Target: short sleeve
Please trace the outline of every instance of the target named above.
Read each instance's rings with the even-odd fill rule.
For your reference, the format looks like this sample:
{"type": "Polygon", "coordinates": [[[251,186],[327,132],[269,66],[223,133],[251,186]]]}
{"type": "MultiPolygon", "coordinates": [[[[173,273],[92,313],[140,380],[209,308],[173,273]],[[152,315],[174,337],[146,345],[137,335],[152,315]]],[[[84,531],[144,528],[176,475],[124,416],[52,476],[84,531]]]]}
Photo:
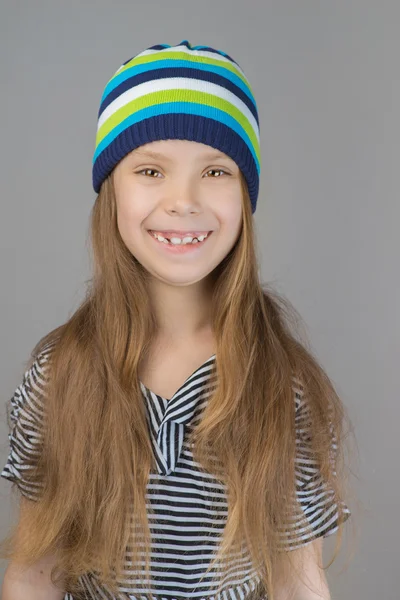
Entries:
{"type": "MultiPolygon", "coordinates": [[[[342,523],[346,522],[352,513],[342,500],[339,507],[334,498],[334,493],[322,476],[319,469],[311,448],[310,440],[306,425],[308,412],[307,405],[304,399],[301,385],[298,381],[294,387],[296,408],[295,412],[296,438],[295,476],[296,480],[296,499],[299,506],[301,518],[296,517],[288,524],[288,528],[284,535],[284,546],[293,550],[303,546],[317,538],[329,536],[338,530],[340,518],[342,523]]],[[[337,447],[335,437],[331,429],[332,435],[331,460],[334,469],[334,459],[337,447]]],[[[335,476],[337,472],[333,469],[335,476]]]]}
{"type": "Polygon", "coordinates": [[[21,383],[17,388],[7,404],[9,452],[7,460],[0,475],[4,478],[16,484],[22,495],[31,500],[35,501],[39,499],[41,488],[41,483],[36,481],[32,475],[32,471],[38,460],[40,453],[43,438],[44,414],[43,400],[50,349],[46,347],[36,358],[31,366],[25,373],[21,383]]]}

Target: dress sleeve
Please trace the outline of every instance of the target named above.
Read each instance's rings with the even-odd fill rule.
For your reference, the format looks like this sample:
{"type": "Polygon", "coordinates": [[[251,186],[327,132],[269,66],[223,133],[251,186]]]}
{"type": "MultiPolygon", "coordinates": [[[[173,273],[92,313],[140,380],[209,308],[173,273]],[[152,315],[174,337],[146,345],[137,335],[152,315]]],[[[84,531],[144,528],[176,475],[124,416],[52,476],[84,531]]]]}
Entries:
{"type": "Polygon", "coordinates": [[[39,499],[42,484],[30,476],[40,454],[41,444],[43,437],[44,413],[43,398],[50,348],[46,347],[36,358],[31,366],[24,374],[22,381],[7,404],[7,412],[9,432],[8,436],[9,442],[9,454],[0,476],[16,484],[22,495],[31,500],[35,501],[39,499]]]}
{"type": "MultiPolygon", "coordinates": [[[[346,522],[351,515],[351,511],[343,501],[338,505],[334,498],[334,493],[322,476],[315,458],[312,452],[307,426],[308,409],[303,394],[301,383],[295,380],[298,384],[294,386],[296,408],[295,412],[296,440],[295,474],[296,482],[296,499],[300,509],[301,518],[298,516],[293,518],[284,536],[283,545],[288,549],[293,550],[301,547],[319,537],[326,537],[336,532],[339,527],[339,521],[346,522]]],[[[331,458],[334,475],[336,475],[334,458],[337,450],[336,439],[331,428],[332,437],[331,458]]]]}

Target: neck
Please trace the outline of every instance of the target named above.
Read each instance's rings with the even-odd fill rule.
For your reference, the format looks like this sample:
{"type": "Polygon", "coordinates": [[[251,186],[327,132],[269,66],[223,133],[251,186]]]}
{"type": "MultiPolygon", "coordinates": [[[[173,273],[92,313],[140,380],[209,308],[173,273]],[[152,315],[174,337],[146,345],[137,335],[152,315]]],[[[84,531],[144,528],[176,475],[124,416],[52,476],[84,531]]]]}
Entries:
{"type": "Polygon", "coordinates": [[[206,279],[191,285],[181,286],[168,284],[154,278],[149,285],[150,302],[157,322],[157,338],[168,339],[170,343],[178,343],[204,335],[211,330],[211,289],[210,284],[206,279]]]}

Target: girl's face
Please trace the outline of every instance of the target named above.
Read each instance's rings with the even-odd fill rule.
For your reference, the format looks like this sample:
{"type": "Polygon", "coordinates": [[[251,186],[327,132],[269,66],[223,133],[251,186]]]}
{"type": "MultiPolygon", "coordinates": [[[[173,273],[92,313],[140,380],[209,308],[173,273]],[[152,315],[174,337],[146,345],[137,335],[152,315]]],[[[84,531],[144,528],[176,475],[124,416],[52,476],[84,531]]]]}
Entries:
{"type": "Polygon", "coordinates": [[[184,286],[196,283],[210,274],[232,249],[240,233],[242,221],[242,194],[239,168],[233,160],[223,153],[205,144],[184,140],[161,140],[142,145],[123,158],[115,168],[113,174],[117,208],[117,221],[120,234],[126,246],[147,271],[159,280],[170,285],[184,286]],[[208,234],[205,240],[189,245],[174,245],[157,240],[151,232],[155,232],[166,239],[192,237],[208,234]]]}

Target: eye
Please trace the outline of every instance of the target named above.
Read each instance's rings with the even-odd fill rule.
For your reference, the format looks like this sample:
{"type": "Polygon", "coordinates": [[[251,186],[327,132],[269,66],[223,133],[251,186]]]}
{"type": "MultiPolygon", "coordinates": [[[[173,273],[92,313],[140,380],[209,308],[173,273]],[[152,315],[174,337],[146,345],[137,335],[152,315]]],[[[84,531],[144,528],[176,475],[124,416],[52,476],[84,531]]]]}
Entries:
{"type": "Polygon", "coordinates": [[[212,172],[216,173],[215,177],[213,177],[213,178],[222,176],[221,175],[221,173],[225,173],[223,174],[228,175],[230,174],[221,169],[209,169],[209,171],[207,171],[206,176],[208,176],[208,173],[212,172]]]}
{"type": "Polygon", "coordinates": [[[150,174],[150,177],[154,178],[157,176],[151,175],[151,173],[159,173],[160,175],[160,172],[155,169],[150,168],[146,168],[136,172],[138,174],[146,173],[145,174],[145,175],[149,175],[150,174]]]}

